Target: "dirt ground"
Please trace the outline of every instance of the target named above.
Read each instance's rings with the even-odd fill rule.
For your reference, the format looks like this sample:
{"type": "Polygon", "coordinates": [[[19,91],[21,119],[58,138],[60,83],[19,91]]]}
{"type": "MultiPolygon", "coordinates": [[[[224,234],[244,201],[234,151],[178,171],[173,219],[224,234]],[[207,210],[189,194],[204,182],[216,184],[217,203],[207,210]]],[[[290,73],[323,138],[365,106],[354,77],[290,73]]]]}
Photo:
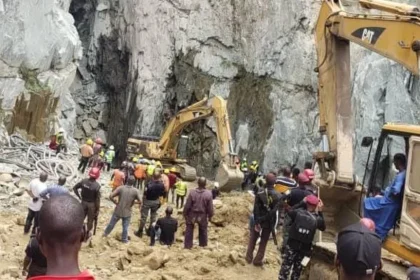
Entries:
{"type": "MultiPolygon", "coordinates": [[[[131,240],[128,244],[123,244],[118,241],[122,228],[120,221],[109,237],[105,238],[101,237],[113,211],[113,207],[108,198],[109,191],[105,185],[97,233],[88,244],[84,244],[80,256],[80,265],[82,269],[87,269],[94,274],[97,280],[141,279],[148,280],[190,280],[210,279],[215,280],[276,279],[279,269],[279,256],[273,242],[269,241],[264,267],[261,268],[246,264],[244,258],[248,235],[248,217],[252,208],[253,197],[247,193],[238,193],[224,194],[215,204],[216,214],[214,220],[217,225],[211,224],[209,230],[209,246],[204,249],[197,246],[197,231],[195,235],[195,247],[191,250],[183,250],[183,235],[185,227],[181,212],[174,214],[180,224],[180,228],[177,233],[175,245],[170,248],[165,247],[158,244],[154,247],[150,247],[148,237],[138,238],[132,233],[137,229],[139,221],[139,209],[134,207],[129,232],[131,240]]],[[[21,274],[24,251],[28,241],[28,236],[23,236],[23,224],[26,213],[26,199],[21,198],[19,204],[10,209],[3,210],[0,214],[0,279],[24,279],[21,274]]],[[[166,207],[160,209],[161,215],[166,207]]]]}

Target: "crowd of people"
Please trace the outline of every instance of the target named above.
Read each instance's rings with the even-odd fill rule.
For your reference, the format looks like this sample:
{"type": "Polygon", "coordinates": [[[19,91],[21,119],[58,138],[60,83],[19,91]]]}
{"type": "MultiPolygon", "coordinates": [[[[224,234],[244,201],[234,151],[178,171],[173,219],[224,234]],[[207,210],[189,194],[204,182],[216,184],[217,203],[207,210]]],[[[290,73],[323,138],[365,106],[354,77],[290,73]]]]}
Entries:
{"type": "MultiPolygon", "coordinates": [[[[78,199],[71,195],[66,185],[66,178],[60,177],[57,183],[47,187],[48,174],[42,173],[29,184],[28,191],[30,198],[24,234],[32,233],[25,253],[24,270],[28,278],[33,280],[50,279],[68,279],[62,276],[72,276],[72,279],[95,279],[86,271],[79,271],[78,256],[82,242],[86,241],[95,233],[101,202],[101,187],[98,180],[105,165],[98,164],[102,150],[100,141],[93,142],[89,140],[82,146],[79,169],[82,173],[89,166],[88,176],[73,187],[73,191],[78,199]]],[[[150,240],[150,246],[154,246],[157,240],[161,245],[170,246],[174,244],[179,224],[177,218],[172,217],[174,209],[169,204],[164,211],[165,216],[158,219],[158,210],[169,201],[169,195],[175,208],[181,208],[186,224],[184,240],[184,249],[193,248],[194,227],[198,225],[198,234],[199,246],[204,247],[208,245],[208,224],[214,214],[213,200],[220,195],[216,181],[211,191],[206,189],[207,179],[203,177],[197,179],[197,188],[188,191],[186,182],[181,180],[174,169],[164,169],[160,162],[146,160],[140,155],[112,171],[110,184],[112,191],[109,198],[116,206],[102,235],[107,238],[118,222],[122,221],[122,230],[121,242],[126,243],[130,241],[129,232],[133,207],[138,207],[140,214],[139,228],[133,234],[141,239],[146,234],[150,240]]],[[[262,266],[267,245],[271,237],[278,248],[282,261],[278,276],[278,280],[300,279],[304,267],[308,265],[313,249],[313,243],[317,231],[324,231],[326,226],[323,214],[323,202],[318,196],[318,190],[312,182],[315,176],[311,163],[306,163],[302,172],[297,168],[284,167],[277,173],[258,174],[258,164],[254,161],[252,165],[252,173],[258,176],[246,178],[245,190],[251,184],[250,192],[255,198],[253,210],[249,223],[249,240],[245,258],[247,263],[256,266],[262,266]],[[276,234],[282,225],[282,243],[278,244],[276,234]],[[258,244],[258,251],[253,254],[258,244]]],[[[344,228],[337,236],[337,254],[335,263],[340,279],[373,279],[382,266],[381,257],[382,234],[384,225],[375,223],[374,212],[367,211],[368,218],[361,219],[359,223],[344,228]]],[[[393,161],[400,172],[384,196],[366,199],[365,208],[390,198],[401,188],[401,174],[405,174],[405,159],[397,155],[393,161]]],[[[418,271],[413,267],[410,271],[413,280],[418,271]]],[[[110,158],[112,163],[115,153],[111,153],[110,158]]],[[[105,154],[113,150],[111,146],[105,154]]],[[[243,160],[241,167],[246,167],[243,160]]]]}

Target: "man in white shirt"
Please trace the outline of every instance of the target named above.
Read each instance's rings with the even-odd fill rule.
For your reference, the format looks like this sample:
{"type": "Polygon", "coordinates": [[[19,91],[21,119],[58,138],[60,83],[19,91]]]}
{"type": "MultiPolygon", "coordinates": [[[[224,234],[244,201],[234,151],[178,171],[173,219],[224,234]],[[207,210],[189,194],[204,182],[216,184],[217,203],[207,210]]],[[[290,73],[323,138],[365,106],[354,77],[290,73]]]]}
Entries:
{"type": "Polygon", "coordinates": [[[25,224],[24,229],[24,234],[28,234],[30,230],[32,225],[32,221],[34,221],[34,225],[32,229],[32,233],[35,233],[35,228],[38,227],[38,215],[43,203],[43,201],[40,195],[43,191],[47,189],[46,183],[48,176],[45,172],[42,172],[39,177],[39,179],[34,179],[30,182],[28,187],[27,192],[31,197],[28,204],[28,213],[25,224]]]}

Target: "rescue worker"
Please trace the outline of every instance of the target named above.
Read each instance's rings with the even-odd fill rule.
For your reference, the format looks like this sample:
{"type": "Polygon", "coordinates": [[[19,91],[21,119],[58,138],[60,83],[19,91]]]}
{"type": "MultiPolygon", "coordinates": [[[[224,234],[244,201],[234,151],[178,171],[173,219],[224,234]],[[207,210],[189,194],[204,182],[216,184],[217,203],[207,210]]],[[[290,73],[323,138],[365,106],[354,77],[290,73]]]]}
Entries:
{"type": "Polygon", "coordinates": [[[240,165],[240,170],[245,173],[246,172],[248,172],[248,166],[247,159],[245,158],[243,158],[240,165]]]}
{"type": "Polygon", "coordinates": [[[175,234],[178,228],[178,221],[174,218],[172,217],[173,209],[171,206],[168,206],[165,211],[165,217],[163,218],[158,219],[154,227],[152,227],[151,236],[151,241],[150,246],[154,246],[157,232],[160,232],[159,239],[161,245],[171,246],[175,241],[175,234]]]}
{"type": "Polygon", "coordinates": [[[112,144],[107,151],[105,155],[105,164],[107,168],[107,172],[109,172],[115,157],[115,152],[114,147],[112,144]]]}
{"type": "Polygon", "coordinates": [[[323,231],[324,231],[326,227],[322,212],[322,205],[318,205],[320,200],[314,195],[309,195],[306,199],[307,209],[296,209],[289,212],[288,215],[292,222],[292,224],[289,230],[289,235],[281,268],[279,274],[279,280],[288,280],[290,272],[292,271],[290,280],[298,280],[303,269],[307,264],[311,255],[312,247],[312,243],[317,229],[323,231]]]}
{"type": "Polygon", "coordinates": [[[177,178],[175,166],[170,169],[170,173],[168,175],[170,187],[170,190],[172,198],[171,200],[173,204],[175,201],[175,185],[177,181],[177,178]]]}
{"type": "MultiPolygon", "coordinates": [[[[155,160],[152,160],[148,166],[147,167],[146,174],[147,172],[147,182],[148,181],[152,179],[154,173],[155,167],[156,169],[156,164],[155,160]]],[[[146,181],[146,186],[147,184],[147,183],[146,181]]]]}
{"type": "Polygon", "coordinates": [[[91,157],[93,156],[93,149],[92,147],[93,143],[91,139],[88,139],[85,144],[83,144],[80,148],[81,157],[80,162],[78,168],[78,170],[84,173],[87,166],[91,157]]]}
{"type": "Polygon", "coordinates": [[[212,217],[214,213],[212,195],[210,191],[205,189],[207,181],[203,176],[198,179],[198,188],[191,191],[188,196],[183,212],[183,216],[185,217],[186,224],[186,228],[184,242],[184,249],[192,249],[193,245],[193,236],[194,228],[195,224],[198,224],[199,234],[198,233],[199,245],[201,247],[206,247],[208,240],[208,234],[207,230],[208,226],[208,222],[212,217]]]}
{"type": "Polygon", "coordinates": [[[86,270],[82,272],[79,267],[79,253],[83,242],[86,241],[89,235],[84,225],[84,214],[82,205],[75,198],[70,195],[60,195],[52,198],[45,202],[40,212],[39,219],[39,230],[37,234],[37,238],[41,252],[44,254],[47,261],[47,269],[46,276],[39,276],[30,278],[30,280],[58,280],[62,279],[87,280],[94,280],[94,277],[86,270]]]}
{"type": "Polygon", "coordinates": [[[148,234],[152,224],[156,221],[157,215],[157,210],[161,207],[159,198],[165,195],[165,189],[163,184],[160,178],[160,172],[156,169],[152,180],[148,182],[147,186],[145,188],[143,196],[143,202],[141,210],[141,219],[138,231],[134,234],[140,238],[143,236],[143,232],[150,210],[150,224],[147,230],[148,234]]]}
{"type": "Polygon", "coordinates": [[[25,256],[23,264],[23,268],[22,275],[28,274],[26,279],[37,276],[45,275],[47,271],[47,261],[45,257],[39,248],[39,244],[36,238],[36,234],[32,234],[28,244],[25,250],[25,256]]]}
{"type": "Polygon", "coordinates": [[[250,234],[249,241],[245,258],[248,264],[252,264],[256,266],[262,266],[266,248],[270,236],[273,232],[276,221],[276,212],[281,206],[282,202],[282,198],[280,194],[274,190],[274,186],[276,177],[273,173],[268,173],[266,176],[266,183],[263,189],[259,189],[255,197],[253,215],[253,221],[254,227],[250,234]],[[254,251],[258,238],[260,238],[259,247],[254,259],[254,251]]]}
{"type": "Polygon", "coordinates": [[[111,177],[112,183],[112,191],[113,191],[120,186],[124,185],[125,179],[125,174],[123,171],[126,165],[126,162],[123,162],[120,168],[121,169],[115,169],[111,177]]]}
{"type": "Polygon", "coordinates": [[[340,280],[351,280],[355,279],[366,280],[374,280],[376,275],[382,267],[381,252],[382,243],[380,237],[362,224],[363,223],[356,223],[343,229],[339,232],[336,244],[336,248],[337,254],[335,260],[335,265],[340,280]]]}
{"type": "MultiPolygon", "coordinates": [[[[306,187],[309,181],[308,177],[302,173],[298,175],[298,180],[299,184],[298,187],[291,189],[287,194],[286,198],[287,204],[285,208],[285,213],[283,225],[283,241],[281,249],[281,253],[284,254],[288,239],[289,230],[292,222],[288,214],[289,211],[295,206],[296,206],[302,202],[304,198],[313,193],[306,187]]],[[[306,205],[306,203],[303,204],[306,205]]]]}
{"type": "Polygon", "coordinates": [[[169,169],[164,169],[163,175],[162,173],[161,175],[162,181],[164,185],[165,189],[165,196],[163,198],[164,204],[168,201],[168,197],[170,185],[169,177],[168,176],[170,172],[169,173],[169,169]]]}
{"type": "Polygon", "coordinates": [[[144,163],[143,165],[143,160],[140,160],[140,164],[139,162],[135,167],[135,171],[134,174],[136,181],[136,185],[135,183],[136,188],[142,190],[143,188],[143,183],[146,177],[146,169],[147,167],[144,163]]]}
{"type": "Polygon", "coordinates": [[[128,230],[130,223],[132,212],[132,206],[137,202],[140,206],[139,208],[141,209],[141,199],[140,192],[134,187],[135,181],[135,177],[131,176],[127,179],[127,184],[119,187],[111,193],[109,197],[112,202],[116,205],[114,212],[109,223],[105,229],[103,236],[105,237],[109,235],[112,231],[116,224],[121,218],[122,222],[122,235],[121,239],[122,243],[128,243],[128,230]],[[118,201],[114,198],[118,196],[118,201]]]}
{"type": "Polygon", "coordinates": [[[31,228],[33,221],[32,233],[35,233],[35,228],[38,227],[38,222],[39,212],[43,204],[42,199],[40,195],[43,191],[47,189],[46,183],[48,176],[45,172],[41,172],[38,179],[34,179],[30,182],[26,191],[30,197],[28,204],[28,212],[24,228],[24,234],[28,234],[31,228]]]}
{"type": "Polygon", "coordinates": [[[300,173],[300,169],[296,167],[293,167],[292,170],[292,179],[293,179],[297,182],[299,182],[298,177],[300,173]]]}
{"type": "Polygon", "coordinates": [[[102,143],[103,143],[101,138],[97,138],[93,146],[93,151],[94,153],[92,157],[90,158],[89,163],[89,167],[93,167],[93,163],[96,161],[99,156],[99,154],[102,150],[102,143]]]}
{"type": "Polygon", "coordinates": [[[217,198],[220,195],[219,184],[218,182],[214,182],[214,188],[212,190],[212,194],[213,200],[217,198]]]}
{"type": "Polygon", "coordinates": [[[64,128],[60,128],[57,134],[56,134],[57,152],[58,153],[62,152],[60,151],[65,151],[66,148],[65,143],[65,134],[64,136],[65,131],[64,128]]]}
{"type": "Polygon", "coordinates": [[[277,177],[276,180],[276,185],[280,185],[284,189],[291,189],[297,186],[297,182],[292,178],[291,177],[291,169],[288,167],[283,167],[281,170],[282,175],[277,177]]]}
{"type": "Polygon", "coordinates": [[[104,166],[104,156],[105,154],[103,150],[101,150],[95,157],[95,158],[92,163],[92,167],[97,167],[101,171],[104,166]]]}
{"type": "Polygon", "coordinates": [[[74,186],[73,190],[76,195],[81,201],[85,217],[85,219],[87,215],[87,221],[88,231],[91,232],[95,218],[98,217],[100,208],[100,189],[101,187],[97,180],[100,176],[100,170],[95,167],[89,170],[89,178],[83,180],[78,183],[74,186]],[[81,194],[79,191],[81,188],[81,194]]]}
{"type": "Polygon", "coordinates": [[[313,185],[313,183],[312,182],[315,177],[315,174],[313,170],[311,169],[305,169],[303,173],[308,177],[309,181],[307,184],[307,189],[311,190],[313,193],[317,195],[317,187],[313,185]]]}
{"type": "Polygon", "coordinates": [[[40,193],[40,197],[46,200],[54,196],[66,194],[70,193],[69,192],[67,188],[66,186],[65,188],[66,181],[66,177],[62,176],[60,176],[57,184],[54,184],[50,186],[46,189],[40,193]]]}
{"type": "Polygon", "coordinates": [[[403,191],[406,175],[406,158],[404,154],[394,154],[393,163],[398,172],[391,184],[386,188],[383,196],[365,198],[364,203],[364,217],[372,219],[376,226],[376,232],[384,241],[389,231],[395,224],[401,212],[403,197],[403,191]]]}
{"type": "Polygon", "coordinates": [[[257,176],[259,167],[258,162],[254,160],[249,167],[249,172],[250,170],[248,177],[248,183],[253,184],[255,183],[257,176]]]}
{"type": "Polygon", "coordinates": [[[176,206],[178,210],[179,208],[179,202],[182,209],[184,205],[184,200],[186,196],[187,192],[187,184],[179,178],[177,178],[177,181],[175,185],[176,193],[176,206]]]}

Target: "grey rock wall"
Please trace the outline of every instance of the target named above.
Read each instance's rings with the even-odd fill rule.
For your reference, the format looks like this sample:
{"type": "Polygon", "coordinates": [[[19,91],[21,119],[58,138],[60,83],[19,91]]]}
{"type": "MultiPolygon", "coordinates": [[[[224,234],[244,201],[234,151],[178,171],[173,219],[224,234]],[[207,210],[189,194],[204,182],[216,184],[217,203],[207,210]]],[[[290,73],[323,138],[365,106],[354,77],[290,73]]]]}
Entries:
{"type": "MultiPolygon", "coordinates": [[[[73,18],[67,11],[71,1],[67,0],[56,1],[52,0],[39,1],[31,0],[20,1],[12,0],[1,0],[0,9],[0,96],[2,100],[1,107],[5,117],[6,124],[12,120],[16,100],[20,95],[31,101],[33,89],[26,88],[31,84],[24,80],[24,76],[21,72],[26,69],[35,71],[36,75],[35,79],[49,87],[55,98],[60,98],[59,108],[50,121],[48,131],[53,132],[60,125],[64,126],[71,136],[74,128],[75,120],[73,115],[74,105],[68,88],[73,81],[76,70],[75,62],[80,58],[82,52],[78,34],[73,24],[73,18]]],[[[46,130],[45,137],[49,135],[46,130]]]]}
{"type": "MultiPolygon", "coordinates": [[[[317,77],[313,70],[316,65],[313,32],[320,1],[234,0],[96,0],[48,0],[41,8],[33,9],[34,1],[23,2],[2,0],[4,13],[0,11],[0,30],[6,30],[0,36],[0,86],[3,110],[13,106],[15,98],[25,89],[18,70],[22,65],[40,71],[39,80],[47,81],[61,97],[60,114],[63,123],[76,138],[103,136],[109,144],[114,144],[123,158],[126,138],[135,134],[158,136],[169,118],[180,109],[204,97],[220,95],[228,99],[228,107],[233,135],[236,141],[235,151],[251,160],[259,160],[264,171],[275,169],[284,164],[303,164],[319,144],[316,92],[317,77]],[[35,10],[29,18],[29,10],[35,10]]],[[[409,76],[406,70],[386,59],[357,47],[352,47],[352,89],[356,127],[354,134],[356,148],[355,161],[357,173],[362,176],[366,152],[359,147],[361,137],[367,135],[377,136],[383,123],[389,121],[418,122],[419,88],[416,78],[407,89],[409,76]]],[[[185,132],[191,135],[190,148],[191,163],[197,167],[200,174],[211,176],[219,159],[212,120],[191,125],[185,132]]]]}

